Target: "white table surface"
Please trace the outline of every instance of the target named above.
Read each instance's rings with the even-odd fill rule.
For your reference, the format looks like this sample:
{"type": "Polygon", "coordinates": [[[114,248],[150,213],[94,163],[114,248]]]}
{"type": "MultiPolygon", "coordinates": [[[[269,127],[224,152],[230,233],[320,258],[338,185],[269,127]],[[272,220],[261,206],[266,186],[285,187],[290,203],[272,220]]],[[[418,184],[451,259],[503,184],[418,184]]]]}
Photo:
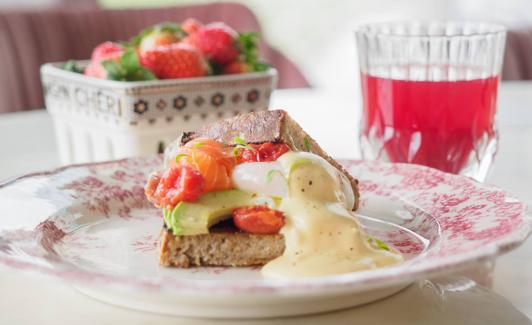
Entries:
{"type": "MultiPolygon", "coordinates": [[[[287,323],[302,324],[327,322],[372,324],[386,323],[392,319],[401,324],[449,323],[458,324],[487,324],[488,319],[492,323],[529,324],[532,317],[532,239],[521,247],[499,258],[495,266],[493,291],[477,287],[473,292],[482,292],[486,299],[468,293],[452,297],[444,304],[434,302],[438,295],[433,293],[429,300],[423,293],[427,286],[422,283],[413,286],[396,296],[368,306],[322,315],[280,320],[255,321],[254,323],[287,323]],[[404,313],[413,304],[421,306],[414,312],[404,313]],[[481,300],[483,305],[476,306],[477,315],[470,308],[481,300]],[[507,301],[494,293],[502,295],[507,301]]],[[[182,319],[132,311],[104,304],[81,295],[66,284],[36,275],[20,274],[0,265],[0,324],[96,324],[122,324],[211,323],[211,320],[182,319]]],[[[346,158],[358,158],[357,141],[357,132],[359,104],[355,92],[341,91],[334,92],[302,89],[277,91],[273,96],[271,107],[286,109],[332,156],[346,158]]],[[[491,175],[488,182],[504,188],[528,202],[532,202],[532,82],[514,82],[501,84],[498,119],[501,136],[500,149],[491,175]]],[[[0,115],[0,180],[34,171],[52,168],[59,165],[51,120],[45,111],[28,112],[0,115]]]]}

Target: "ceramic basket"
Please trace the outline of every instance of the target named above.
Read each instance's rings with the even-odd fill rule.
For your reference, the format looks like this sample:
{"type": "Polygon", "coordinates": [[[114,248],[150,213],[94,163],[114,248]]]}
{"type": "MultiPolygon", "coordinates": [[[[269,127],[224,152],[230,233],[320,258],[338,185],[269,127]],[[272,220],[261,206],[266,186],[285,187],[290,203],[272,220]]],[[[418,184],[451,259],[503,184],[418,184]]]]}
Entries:
{"type": "Polygon", "coordinates": [[[66,164],[116,159],[129,156],[139,156],[159,153],[183,131],[193,130],[205,123],[233,116],[242,113],[268,109],[270,95],[275,88],[277,79],[277,71],[273,69],[263,72],[223,76],[212,76],[199,78],[129,82],[102,80],[63,70],[59,67],[62,63],[49,63],[41,66],[41,77],[45,98],[46,106],[53,119],[61,163],[66,164]]]}

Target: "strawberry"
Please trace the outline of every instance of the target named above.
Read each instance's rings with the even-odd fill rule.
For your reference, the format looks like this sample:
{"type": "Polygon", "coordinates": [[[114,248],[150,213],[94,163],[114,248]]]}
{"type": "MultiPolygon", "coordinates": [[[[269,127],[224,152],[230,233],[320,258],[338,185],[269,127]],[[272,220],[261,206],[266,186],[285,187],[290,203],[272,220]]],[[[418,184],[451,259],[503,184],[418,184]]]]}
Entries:
{"type": "Polygon", "coordinates": [[[183,42],[193,45],[201,51],[204,55],[215,63],[223,65],[235,60],[239,53],[236,42],[236,39],[238,35],[232,28],[221,22],[216,22],[201,27],[194,33],[189,35],[183,42]]]}
{"type": "Polygon", "coordinates": [[[249,72],[253,71],[253,67],[248,63],[239,61],[233,61],[223,67],[223,74],[236,74],[249,72]]]}
{"type": "Polygon", "coordinates": [[[140,63],[138,54],[136,50],[132,48],[127,48],[121,56],[104,60],[96,66],[92,66],[93,62],[87,67],[86,74],[89,73],[99,74],[101,71],[99,67],[101,66],[104,74],[105,74],[104,78],[121,81],[135,81],[152,80],[157,79],[153,73],[141,65],[140,63]]]}
{"type": "Polygon", "coordinates": [[[193,18],[187,18],[186,20],[182,22],[181,27],[185,33],[189,34],[189,35],[194,33],[198,31],[202,25],[199,21],[193,18]]]}
{"type": "Polygon", "coordinates": [[[107,71],[102,64],[102,61],[110,60],[118,62],[124,51],[123,47],[119,44],[111,42],[104,42],[95,47],[92,53],[91,57],[91,61],[85,69],[84,72],[85,75],[101,79],[106,79],[108,75],[107,71]]]}
{"type": "Polygon", "coordinates": [[[146,28],[127,42],[125,42],[126,46],[133,47],[138,47],[140,52],[144,52],[152,49],[160,45],[164,45],[178,42],[187,35],[183,31],[179,25],[172,23],[162,23],[146,28]]]}
{"type": "Polygon", "coordinates": [[[120,44],[108,41],[98,45],[94,48],[91,56],[91,60],[94,61],[101,61],[102,59],[106,59],[113,55],[115,53],[122,53],[124,50],[122,46],[120,44]]]}
{"type": "Polygon", "coordinates": [[[259,60],[258,53],[258,34],[251,32],[249,33],[239,33],[237,40],[237,47],[239,51],[238,59],[223,66],[221,70],[224,74],[236,74],[249,72],[264,71],[268,69],[268,65],[259,60]]]}
{"type": "Polygon", "coordinates": [[[91,61],[85,68],[84,73],[87,77],[88,76],[100,79],[106,79],[107,77],[107,72],[100,62],[91,61]]]}
{"type": "Polygon", "coordinates": [[[141,53],[146,51],[151,50],[160,45],[165,45],[178,42],[179,40],[175,33],[168,31],[163,31],[159,30],[153,32],[142,38],[142,39],[139,45],[139,50],[141,53]]]}
{"type": "Polygon", "coordinates": [[[207,66],[200,52],[190,45],[180,43],[159,46],[153,49],[140,54],[140,61],[143,66],[151,70],[157,77],[162,79],[181,78],[198,77],[206,75],[207,71],[207,66]]]}

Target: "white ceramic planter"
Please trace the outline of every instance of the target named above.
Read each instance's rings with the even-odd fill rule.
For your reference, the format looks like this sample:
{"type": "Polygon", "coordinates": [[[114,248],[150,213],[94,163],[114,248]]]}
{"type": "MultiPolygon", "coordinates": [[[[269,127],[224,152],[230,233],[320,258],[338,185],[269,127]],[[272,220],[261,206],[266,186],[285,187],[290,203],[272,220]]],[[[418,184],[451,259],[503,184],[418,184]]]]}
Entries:
{"type": "MultiPolygon", "coordinates": [[[[132,156],[141,156],[162,152],[165,146],[176,138],[182,131],[193,130],[205,123],[247,112],[267,109],[270,96],[276,85],[278,72],[274,69],[263,72],[199,78],[129,82],[102,80],[63,70],[59,67],[61,63],[49,63],[41,66],[41,78],[44,91],[46,106],[53,118],[60,157],[63,164],[108,160],[132,156]]],[[[87,62],[80,62],[81,66],[87,62]]]]}

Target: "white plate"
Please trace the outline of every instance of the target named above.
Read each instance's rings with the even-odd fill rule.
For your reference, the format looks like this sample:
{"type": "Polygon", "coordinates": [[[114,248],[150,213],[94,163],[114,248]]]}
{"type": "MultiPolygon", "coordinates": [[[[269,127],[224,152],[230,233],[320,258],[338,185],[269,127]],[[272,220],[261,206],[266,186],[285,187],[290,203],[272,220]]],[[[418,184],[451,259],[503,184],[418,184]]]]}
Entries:
{"type": "Polygon", "coordinates": [[[385,297],[403,288],[414,280],[467,267],[490,259],[517,246],[525,240],[531,229],[531,219],[525,213],[525,205],[502,190],[461,177],[414,165],[342,161],[351,173],[359,178],[362,195],[361,221],[368,231],[399,249],[407,258],[406,262],[398,266],[337,276],[299,280],[262,279],[258,268],[200,268],[186,269],[164,268],[157,264],[157,241],[162,222],[160,213],[144,200],[143,186],[148,173],[160,164],[160,158],[136,158],[110,162],[72,166],[49,172],[32,174],[0,185],[0,262],[18,269],[35,271],[68,280],[82,292],[103,301],[136,309],[175,315],[210,317],[266,317],[305,314],[350,307],[385,297]]]}

